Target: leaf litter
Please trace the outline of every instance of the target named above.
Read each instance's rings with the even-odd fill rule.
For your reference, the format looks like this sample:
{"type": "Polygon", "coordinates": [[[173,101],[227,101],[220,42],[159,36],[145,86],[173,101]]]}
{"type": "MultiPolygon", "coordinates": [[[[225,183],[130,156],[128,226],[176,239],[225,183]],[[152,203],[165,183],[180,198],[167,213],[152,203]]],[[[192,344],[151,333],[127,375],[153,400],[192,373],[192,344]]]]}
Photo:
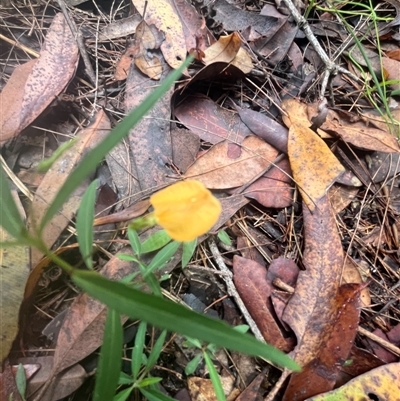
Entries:
{"type": "MultiPolygon", "coordinates": [[[[227,264],[232,266],[237,290],[266,341],[287,352],[302,366],[304,371],[291,377],[282,390],[284,400],[329,399],[357,394],[371,394],[388,399],[397,390],[393,384],[398,373],[399,341],[398,287],[399,173],[396,108],[389,117],[376,87],[370,86],[364,97],[360,82],[340,74],[332,80],[332,95],[325,106],[317,102],[320,95],[316,70],[324,65],[320,56],[304,40],[284,8],[253,2],[245,7],[222,0],[190,4],[182,0],[144,1],[134,1],[130,12],[125,6],[105,14],[96,6],[87,14],[79,12],[77,3],[66,1],[69,16],[74,20],[84,41],[75,40],[63,14],[45,15],[45,42],[26,41],[27,32],[19,36],[8,20],[4,23],[11,63],[3,72],[1,86],[1,146],[7,163],[35,194],[33,204],[23,202],[31,229],[83,153],[100,139],[123,114],[135,108],[170,71],[180,65],[189,51],[197,60],[186,72],[184,77],[107,157],[96,176],[119,196],[98,208],[113,211],[96,219],[97,239],[95,261],[103,273],[113,265],[112,278],[125,276],[133,266],[113,257],[126,243],[124,232],[113,225],[147,212],[149,196],[160,188],[181,179],[196,178],[219,195],[223,211],[211,234],[223,229],[233,241],[231,245],[218,244],[227,264]],[[64,152],[45,175],[31,175],[37,160],[51,154],[64,136],[80,138],[73,148],[64,152]],[[86,70],[77,68],[79,56],[88,58],[98,70],[97,89],[87,82],[86,70]],[[381,387],[368,387],[373,377],[380,379],[381,387]],[[23,63],[27,55],[40,53],[39,58],[23,63]]],[[[34,318],[21,318],[19,343],[29,355],[38,345],[55,349],[55,355],[40,363],[50,369],[37,385],[29,376],[28,389],[42,391],[43,399],[56,400],[86,386],[87,370],[83,358],[91,355],[101,344],[105,308],[85,295],[76,295],[64,285],[65,277],[37,252],[30,253],[31,275],[20,280],[27,283],[23,312],[28,307],[34,318]],[[52,319],[61,323],[53,338],[26,335],[41,332],[52,319]],[[63,383],[63,393],[51,395],[51,386],[56,380],[63,383]],[[66,301],[66,293],[75,298],[71,303],[66,301]],[[71,369],[77,369],[71,376],[65,374],[71,369]]],[[[185,272],[173,268],[179,263],[179,255],[168,267],[171,283],[193,294],[206,307],[225,296],[221,286],[223,275],[205,273],[201,280],[211,285],[198,288],[184,276],[199,265],[205,269],[213,265],[206,245],[201,243],[185,272]]],[[[46,241],[56,252],[75,259],[74,217],[83,192],[83,187],[47,228],[46,241]]],[[[225,383],[227,396],[254,399],[260,396],[271,397],[280,387],[264,389],[260,384],[263,376],[257,373],[267,366],[258,360],[245,380],[235,385],[223,375],[236,376],[242,367],[233,368],[221,353],[219,374],[225,383]]],[[[379,51],[384,50],[382,74],[396,101],[397,48],[389,46],[396,24],[395,19],[384,28],[380,49],[371,49],[375,57],[371,73],[380,74],[379,51]]],[[[351,35],[340,22],[333,31],[328,16],[312,9],[315,23],[310,23],[318,41],[331,49],[351,35]]],[[[198,370],[193,378],[161,382],[171,397],[188,387],[192,396],[208,391],[214,396],[209,380],[198,370]]],[[[368,67],[360,52],[344,52],[337,56],[362,78],[368,67]]],[[[232,323],[244,322],[238,310],[223,299],[214,312],[232,323]]],[[[0,382],[7,393],[14,392],[12,369],[5,369],[0,382]]],[[[20,14],[36,20],[42,11],[38,4],[20,14]]],[[[273,385],[279,372],[270,365],[265,374],[273,385]]],[[[8,7],[1,9],[0,18],[15,16],[8,7]]],[[[9,360],[17,365],[18,347],[14,347],[9,360]]],[[[179,368],[177,352],[167,351],[176,361],[171,370],[179,368]]],[[[361,41],[373,33],[359,30],[361,41]]],[[[16,312],[9,325],[17,329],[16,312]]],[[[21,360],[27,371],[33,360],[21,360]]],[[[10,344],[16,333],[7,334],[10,344]]]]}

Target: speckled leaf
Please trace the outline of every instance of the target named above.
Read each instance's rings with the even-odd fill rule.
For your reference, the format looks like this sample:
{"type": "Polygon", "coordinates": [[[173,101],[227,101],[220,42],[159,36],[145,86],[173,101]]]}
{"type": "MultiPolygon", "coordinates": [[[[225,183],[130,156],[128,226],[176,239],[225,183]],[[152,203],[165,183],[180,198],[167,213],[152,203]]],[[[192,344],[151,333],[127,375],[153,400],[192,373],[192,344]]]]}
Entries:
{"type": "Polygon", "coordinates": [[[132,2],[138,11],[144,18],[148,25],[154,24],[165,35],[165,39],[161,46],[161,50],[167,63],[173,68],[178,68],[187,56],[186,43],[181,22],[169,0],[132,0],[132,2]],[[145,16],[142,14],[146,8],[145,16]],[[145,9],[146,2],[147,4],[145,9]]]}
{"type": "Polygon", "coordinates": [[[398,400],[400,392],[400,363],[392,363],[372,370],[352,380],[336,390],[310,398],[306,401],[337,401],[368,400],[398,400]]]}
{"type": "MultiPolygon", "coordinates": [[[[74,75],[79,58],[78,48],[74,37],[61,12],[55,16],[46,36],[39,58],[36,62],[29,62],[27,66],[16,70],[16,74],[21,74],[17,87],[19,93],[10,98],[14,101],[9,104],[9,98],[6,100],[9,107],[6,110],[0,117],[1,138],[1,142],[11,138],[19,133],[41,114],[44,110],[67,85],[74,75]],[[23,80],[26,78],[25,84],[23,86],[23,80]]],[[[12,91],[16,91],[15,82],[10,80],[10,85],[14,85],[12,91]]]]}

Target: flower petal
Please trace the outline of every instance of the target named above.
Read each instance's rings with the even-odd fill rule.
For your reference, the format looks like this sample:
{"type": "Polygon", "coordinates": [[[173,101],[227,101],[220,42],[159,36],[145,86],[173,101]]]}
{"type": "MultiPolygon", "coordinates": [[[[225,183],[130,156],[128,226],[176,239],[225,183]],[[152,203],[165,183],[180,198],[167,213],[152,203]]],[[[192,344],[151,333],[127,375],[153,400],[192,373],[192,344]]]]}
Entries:
{"type": "Polygon", "coordinates": [[[207,232],[216,222],[221,212],[221,207],[220,203],[202,183],[193,180],[189,180],[176,183],[156,193],[149,199],[154,208],[154,215],[159,225],[161,225],[174,240],[181,241],[190,241],[207,232]]]}

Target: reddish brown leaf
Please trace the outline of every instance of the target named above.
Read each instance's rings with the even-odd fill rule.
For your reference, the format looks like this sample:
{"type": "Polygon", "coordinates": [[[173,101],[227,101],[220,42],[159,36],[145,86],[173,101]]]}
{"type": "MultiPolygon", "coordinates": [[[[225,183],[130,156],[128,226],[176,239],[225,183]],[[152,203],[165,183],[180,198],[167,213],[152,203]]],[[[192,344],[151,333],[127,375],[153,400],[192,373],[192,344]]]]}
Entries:
{"type": "MultiPolygon", "coordinates": [[[[110,129],[110,122],[102,109],[98,113],[94,122],[88,127],[78,134],[76,143],[55,162],[48,171],[37,190],[33,201],[29,218],[29,225],[31,233],[35,233],[35,228],[44,215],[47,209],[72,170],[81,159],[84,154],[98,144],[107,134],[110,129]]],[[[46,226],[42,234],[42,237],[47,247],[51,248],[61,233],[70,222],[79,207],[80,201],[88,182],[86,182],[78,188],[64,205],[62,211],[55,215],[51,221],[46,226]]],[[[31,253],[31,265],[34,266],[39,262],[43,254],[35,248],[31,253]]]]}
{"type": "Polygon", "coordinates": [[[212,33],[207,28],[204,17],[198,13],[194,6],[185,0],[173,0],[172,3],[175,7],[176,11],[179,16],[181,21],[186,43],[186,48],[188,52],[194,49],[204,51],[208,45],[209,39],[214,40],[212,33]]]}
{"type": "Polygon", "coordinates": [[[227,141],[216,144],[208,151],[198,158],[194,164],[186,171],[185,178],[192,178],[201,182],[207,187],[211,189],[221,189],[237,187],[245,184],[260,173],[275,160],[278,152],[271,146],[258,137],[252,135],[244,139],[240,147],[241,151],[240,155],[235,154],[235,150],[238,149],[238,145],[233,146],[227,141]]]}
{"type": "Polygon", "coordinates": [[[233,261],[234,282],[239,293],[249,312],[257,324],[263,336],[267,342],[284,351],[289,351],[293,345],[290,339],[286,339],[283,334],[273,315],[273,310],[270,298],[272,290],[272,285],[267,279],[267,270],[262,266],[255,262],[235,255],[233,261]]]}
{"type": "Polygon", "coordinates": [[[275,121],[264,114],[248,109],[243,109],[235,106],[241,119],[254,134],[262,138],[277,149],[284,153],[287,153],[288,133],[288,129],[275,121]]]}
{"type": "Polygon", "coordinates": [[[390,134],[387,129],[385,131],[368,126],[364,121],[353,122],[349,122],[339,116],[339,114],[332,110],[329,110],[326,121],[321,125],[321,129],[340,136],[344,141],[350,143],[359,148],[367,150],[379,151],[388,153],[395,152],[399,152],[399,146],[396,137],[390,134]]]}
{"type": "MultiPolygon", "coordinates": [[[[368,338],[364,340],[366,344],[368,349],[374,353],[378,358],[386,363],[398,362],[399,358],[399,357],[380,345],[376,342],[368,338]]],[[[390,342],[388,337],[386,333],[384,332],[379,328],[376,328],[372,333],[384,340],[390,342]]]]}
{"type": "Polygon", "coordinates": [[[9,107],[0,107],[0,145],[1,145],[19,133],[24,127],[20,128],[20,113],[22,105],[23,95],[26,83],[37,60],[32,60],[28,62],[20,65],[16,67],[6,85],[0,94],[0,104],[7,104],[9,107]]]}
{"type": "Polygon", "coordinates": [[[43,111],[68,84],[75,72],[79,57],[78,48],[74,37],[62,14],[58,13],[54,18],[48,32],[38,60],[29,62],[27,66],[22,67],[17,70],[18,77],[10,82],[10,88],[2,92],[0,100],[1,104],[8,104],[7,108],[2,107],[2,114],[0,114],[0,144],[15,136],[40,115],[43,111]]]}
{"type": "Polygon", "coordinates": [[[301,373],[292,374],[284,397],[284,401],[301,401],[318,394],[324,393],[333,389],[341,367],[347,359],[353,344],[357,332],[360,310],[359,294],[361,287],[357,284],[345,284],[339,288],[336,300],[336,312],[331,323],[330,331],[329,335],[325,335],[320,348],[316,357],[304,367],[301,373]]]}
{"type": "Polygon", "coordinates": [[[285,159],[277,163],[276,168],[275,166],[262,177],[257,180],[246,189],[245,196],[257,200],[262,205],[266,207],[279,208],[289,207],[293,203],[294,189],[294,184],[291,178],[291,171],[288,159],[285,159]]]}
{"type": "Polygon", "coordinates": [[[94,226],[98,226],[112,223],[116,223],[125,222],[133,219],[141,215],[147,211],[150,205],[149,200],[145,200],[136,203],[120,212],[112,213],[114,214],[98,217],[94,221],[94,226]]]}
{"type": "Polygon", "coordinates": [[[286,307],[283,318],[289,325],[296,335],[298,343],[294,352],[295,359],[301,366],[305,366],[318,355],[322,344],[330,333],[331,323],[336,313],[336,298],[343,262],[343,252],[340,238],[338,234],[335,217],[327,197],[323,197],[317,203],[312,214],[303,203],[304,228],[304,247],[303,262],[305,270],[300,272],[295,291],[286,307]]]}
{"type": "Polygon", "coordinates": [[[203,140],[211,143],[216,144],[226,139],[235,143],[241,143],[244,138],[252,134],[252,133],[237,115],[224,109],[208,98],[203,95],[190,95],[184,99],[181,103],[175,110],[175,114],[182,124],[195,133],[203,140]]]}
{"type": "Polygon", "coordinates": [[[173,155],[173,162],[179,169],[183,173],[185,173],[190,165],[195,161],[200,148],[200,138],[195,134],[189,130],[182,128],[176,128],[171,131],[171,135],[173,155]]]}

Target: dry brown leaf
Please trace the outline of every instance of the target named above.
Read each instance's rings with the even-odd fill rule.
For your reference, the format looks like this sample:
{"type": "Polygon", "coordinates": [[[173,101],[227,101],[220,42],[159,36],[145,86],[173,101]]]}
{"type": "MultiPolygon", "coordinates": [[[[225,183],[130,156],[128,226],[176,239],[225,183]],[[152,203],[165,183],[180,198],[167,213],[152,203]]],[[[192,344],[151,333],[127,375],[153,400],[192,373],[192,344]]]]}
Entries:
{"type": "Polygon", "coordinates": [[[310,124],[307,114],[307,106],[293,99],[288,99],[282,103],[282,108],[287,112],[288,116],[283,119],[289,128],[288,149],[289,159],[295,182],[298,186],[303,199],[309,209],[313,211],[318,200],[322,198],[338,176],[342,174],[345,170],[322,139],[309,128],[310,124]]]}
{"type": "Polygon", "coordinates": [[[305,270],[300,271],[295,290],[284,312],[283,318],[295,333],[298,343],[294,351],[294,358],[301,366],[305,366],[318,355],[322,343],[330,333],[331,325],[336,312],[335,302],[343,263],[343,251],[341,241],[337,229],[335,217],[327,197],[323,197],[317,203],[313,213],[307,207],[303,207],[304,229],[304,248],[303,263],[305,270]]]}
{"type": "Polygon", "coordinates": [[[172,0],[172,4],[174,5],[178,15],[179,15],[182,25],[186,42],[186,47],[188,52],[194,49],[198,51],[205,51],[210,38],[212,41],[216,41],[206,25],[205,18],[197,12],[196,8],[186,0],[172,0]]]}
{"type": "Polygon", "coordinates": [[[350,143],[359,148],[367,150],[379,151],[388,153],[400,151],[396,136],[390,134],[387,129],[383,130],[371,127],[362,121],[353,122],[349,122],[339,116],[339,114],[332,110],[329,110],[326,121],[322,124],[321,129],[330,132],[332,132],[339,136],[346,142],[350,143]]]}
{"type": "Polygon", "coordinates": [[[265,207],[278,208],[288,207],[293,203],[294,189],[294,185],[291,176],[291,171],[288,159],[285,158],[279,162],[266,173],[247,188],[245,192],[245,196],[255,200],[265,207]]]}
{"type": "Polygon", "coordinates": [[[239,294],[266,341],[270,344],[286,352],[290,351],[294,345],[293,338],[285,338],[276,320],[270,298],[273,287],[271,283],[267,279],[267,271],[265,267],[254,261],[235,255],[233,259],[233,264],[234,282],[239,294]]]}
{"type": "MultiPolygon", "coordinates": [[[[31,211],[28,222],[31,233],[35,233],[35,228],[41,220],[51,203],[73,169],[83,156],[86,153],[100,142],[107,134],[111,128],[110,121],[102,109],[96,116],[95,121],[78,135],[78,139],[71,148],[62,155],[51,167],[46,174],[37,190],[31,207],[31,211]]],[[[78,188],[60,210],[46,226],[42,234],[42,237],[47,247],[51,248],[61,233],[69,223],[79,207],[80,201],[86,187],[87,183],[78,188]]],[[[40,251],[34,248],[31,253],[31,265],[35,266],[39,261],[43,255],[40,251]]]]}
{"type": "Polygon", "coordinates": [[[334,306],[335,312],[328,328],[329,333],[324,333],[324,338],[318,351],[318,355],[304,367],[301,372],[292,374],[283,401],[302,401],[314,395],[324,393],[333,389],[340,372],[341,367],[348,358],[356,336],[359,321],[360,309],[359,291],[361,286],[357,284],[344,284],[339,289],[334,306]]]}
{"type": "Polygon", "coordinates": [[[186,43],[181,22],[169,0],[132,0],[133,4],[149,26],[153,24],[165,35],[165,39],[160,47],[167,63],[174,69],[178,68],[185,59],[187,54],[186,47],[186,43]],[[143,14],[144,10],[146,10],[145,16],[143,14]]]}
{"type": "MultiPolygon", "coordinates": [[[[347,256],[343,269],[342,278],[342,283],[352,283],[365,284],[361,274],[359,269],[355,261],[351,257],[347,256]]],[[[370,294],[368,288],[363,288],[360,293],[360,300],[363,307],[368,307],[371,303],[371,299],[370,294]]]]}
{"type": "Polygon", "coordinates": [[[213,189],[220,189],[231,188],[243,185],[259,174],[269,165],[274,161],[278,153],[278,151],[261,139],[255,136],[249,136],[243,140],[241,145],[232,144],[227,141],[221,142],[215,145],[207,152],[198,158],[196,162],[186,171],[185,178],[192,178],[201,182],[207,187],[213,189]],[[240,146],[239,152],[231,152],[236,154],[230,158],[230,145],[240,146]]]}
{"type": "Polygon", "coordinates": [[[203,60],[204,64],[207,65],[217,62],[224,62],[229,63],[233,61],[241,47],[242,41],[237,33],[233,33],[226,36],[221,36],[218,41],[205,50],[203,60]]]}
{"type": "Polygon", "coordinates": [[[55,16],[46,36],[39,58],[35,61],[29,61],[26,66],[21,66],[15,70],[16,77],[12,79],[0,95],[0,102],[8,107],[0,107],[0,145],[20,132],[39,116],[43,111],[66,86],[74,75],[79,58],[79,53],[76,41],[61,12],[55,16]]]}
{"type": "Polygon", "coordinates": [[[203,140],[215,144],[226,139],[232,142],[241,143],[244,138],[252,134],[252,132],[241,120],[238,115],[227,110],[222,107],[209,98],[201,94],[195,94],[185,97],[181,103],[174,111],[177,118],[189,129],[199,136],[203,140]]]}
{"type": "Polygon", "coordinates": [[[241,48],[242,42],[239,35],[235,32],[226,36],[221,36],[218,41],[204,51],[204,56],[202,60],[206,66],[218,62],[223,62],[234,65],[246,74],[250,72],[253,67],[251,59],[245,49],[241,48]]]}
{"type": "Polygon", "coordinates": [[[391,58],[383,57],[381,58],[383,67],[385,71],[388,75],[386,79],[386,80],[391,81],[396,81],[398,82],[389,86],[395,90],[400,90],[400,62],[397,60],[391,58]]]}

